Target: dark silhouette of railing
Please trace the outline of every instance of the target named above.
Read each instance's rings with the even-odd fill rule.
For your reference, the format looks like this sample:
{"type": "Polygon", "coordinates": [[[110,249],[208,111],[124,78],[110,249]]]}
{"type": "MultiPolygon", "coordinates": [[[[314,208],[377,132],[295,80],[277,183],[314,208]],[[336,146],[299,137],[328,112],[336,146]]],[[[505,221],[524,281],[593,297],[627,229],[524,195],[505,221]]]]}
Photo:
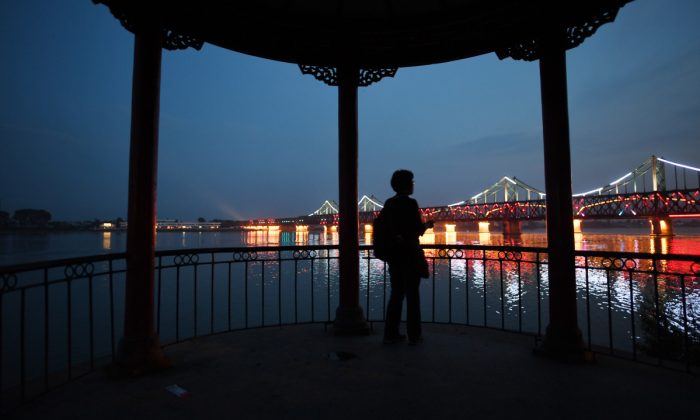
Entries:
{"type": "MultiPolygon", "coordinates": [[[[125,254],[105,255],[0,267],[0,402],[6,408],[114,361],[124,313],[125,254]]],[[[215,248],[156,252],[156,312],[159,337],[165,346],[189,339],[243,329],[283,325],[331,322],[338,297],[337,278],[338,246],[297,246],[285,247],[215,248]]],[[[576,255],[579,324],[591,350],[640,361],[696,372],[700,362],[700,256],[578,251],[576,255]]],[[[421,296],[424,321],[486,327],[540,336],[548,322],[548,300],[547,249],[541,248],[460,245],[425,245],[432,278],[422,283],[421,296]]],[[[361,246],[361,297],[369,322],[383,322],[388,294],[387,265],[374,258],[370,246],[361,246]]]]}

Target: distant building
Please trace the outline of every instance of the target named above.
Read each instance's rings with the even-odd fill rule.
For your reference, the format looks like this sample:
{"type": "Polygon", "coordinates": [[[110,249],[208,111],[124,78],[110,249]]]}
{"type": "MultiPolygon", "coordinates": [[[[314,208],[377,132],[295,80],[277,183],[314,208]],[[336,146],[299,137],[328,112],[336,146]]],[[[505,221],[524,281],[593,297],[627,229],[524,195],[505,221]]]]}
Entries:
{"type": "MultiPolygon", "coordinates": [[[[162,219],[156,221],[156,230],[213,230],[221,228],[221,222],[185,222],[174,219],[162,219]]],[[[103,222],[98,225],[98,229],[103,230],[122,230],[128,227],[128,221],[122,221],[118,223],[112,222],[103,222]]]]}
{"type": "Polygon", "coordinates": [[[219,229],[221,226],[221,222],[184,222],[176,220],[157,220],[156,225],[156,230],[210,230],[219,229]]]}

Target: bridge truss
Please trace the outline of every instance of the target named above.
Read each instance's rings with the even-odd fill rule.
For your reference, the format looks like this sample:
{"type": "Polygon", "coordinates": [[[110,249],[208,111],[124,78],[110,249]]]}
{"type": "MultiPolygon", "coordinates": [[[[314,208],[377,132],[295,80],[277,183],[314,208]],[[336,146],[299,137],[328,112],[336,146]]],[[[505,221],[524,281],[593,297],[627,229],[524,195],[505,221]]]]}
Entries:
{"type": "Polygon", "coordinates": [[[604,218],[608,219],[621,218],[635,218],[660,217],[696,215],[700,216],[700,189],[693,190],[661,191],[646,193],[636,193],[612,195],[603,195],[574,198],[573,204],[575,217],[588,219],[593,218],[604,218]]]}
{"type": "Polygon", "coordinates": [[[468,203],[473,204],[484,203],[513,202],[517,202],[523,199],[526,201],[531,201],[534,199],[541,199],[545,196],[544,192],[528,185],[517,178],[505,176],[494,184],[467,200],[456,203],[448,206],[460,206],[468,203]]]}
{"type": "MultiPolygon", "coordinates": [[[[614,181],[599,188],[572,196],[574,217],[582,219],[605,219],[667,217],[700,217],[700,168],[674,162],[652,155],[635,169],[614,181]]],[[[546,194],[514,177],[503,177],[499,181],[467,200],[446,206],[428,207],[420,209],[421,214],[426,220],[443,221],[544,220],[546,216],[546,194]]],[[[308,216],[263,221],[268,224],[336,225],[339,220],[337,203],[327,200],[320,208],[308,216]]],[[[384,205],[374,196],[363,196],[358,204],[360,224],[371,223],[384,205]]]]}
{"type": "Polygon", "coordinates": [[[700,168],[673,162],[653,155],[635,169],[609,184],[586,192],[572,195],[575,197],[581,197],[591,195],[614,195],[622,193],[630,193],[673,190],[686,190],[700,187],[700,168]]]}

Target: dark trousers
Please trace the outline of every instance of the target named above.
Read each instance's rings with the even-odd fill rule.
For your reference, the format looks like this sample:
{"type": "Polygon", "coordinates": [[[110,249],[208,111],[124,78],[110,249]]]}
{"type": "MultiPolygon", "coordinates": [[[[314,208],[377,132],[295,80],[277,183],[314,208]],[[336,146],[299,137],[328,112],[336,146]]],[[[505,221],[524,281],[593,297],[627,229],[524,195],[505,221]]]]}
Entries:
{"type": "Polygon", "coordinates": [[[419,291],[420,279],[419,275],[412,266],[407,267],[405,264],[395,263],[389,265],[389,271],[391,282],[391,291],[387,309],[385,328],[385,338],[393,338],[399,336],[399,326],[401,319],[402,309],[404,297],[406,298],[407,306],[407,333],[409,340],[418,340],[421,336],[421,321],[419,291]]]}

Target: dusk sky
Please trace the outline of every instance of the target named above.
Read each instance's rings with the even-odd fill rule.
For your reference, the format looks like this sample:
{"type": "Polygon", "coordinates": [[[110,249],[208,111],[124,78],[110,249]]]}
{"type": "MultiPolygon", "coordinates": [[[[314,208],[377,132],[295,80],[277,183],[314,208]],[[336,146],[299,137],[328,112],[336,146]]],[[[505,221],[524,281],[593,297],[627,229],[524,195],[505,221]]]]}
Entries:
{"type": "MultiPolygon", "coordinates": [[[[316,210],[325,199],[337,199],[337,90],[300,73],[298,66],[256,58],[205,44],[202,50],[163,51],[158,181],[158,217],[193,220],[197,217],[235,219],[304,215],[316,210]]],[[[134,37],[104,7],[87,0],[0,0],[0,211],[39,207],[51,211],[54,220],[126,218],[132,69],[134,37]]],[[[499,59],[493,54],[432,66],[399,69],[396,76],[359,90],[359,194],[373,194],[383,200],[390,196],[389,177],[396,168],[412,169],[416,177],[416,198],[421,205],[443,205],[469,198],[505,175],[514,176],[535,187],[544,189],[542,130],[538,63],[499,59]]],[[[652,154],[697,167],[700,160],[700,0],[637,0],[622,8],[615,22],[601,27],[594,36],[567,53],[573,190],[580,193],[607,184],[632,170],[652,154]]]]}

